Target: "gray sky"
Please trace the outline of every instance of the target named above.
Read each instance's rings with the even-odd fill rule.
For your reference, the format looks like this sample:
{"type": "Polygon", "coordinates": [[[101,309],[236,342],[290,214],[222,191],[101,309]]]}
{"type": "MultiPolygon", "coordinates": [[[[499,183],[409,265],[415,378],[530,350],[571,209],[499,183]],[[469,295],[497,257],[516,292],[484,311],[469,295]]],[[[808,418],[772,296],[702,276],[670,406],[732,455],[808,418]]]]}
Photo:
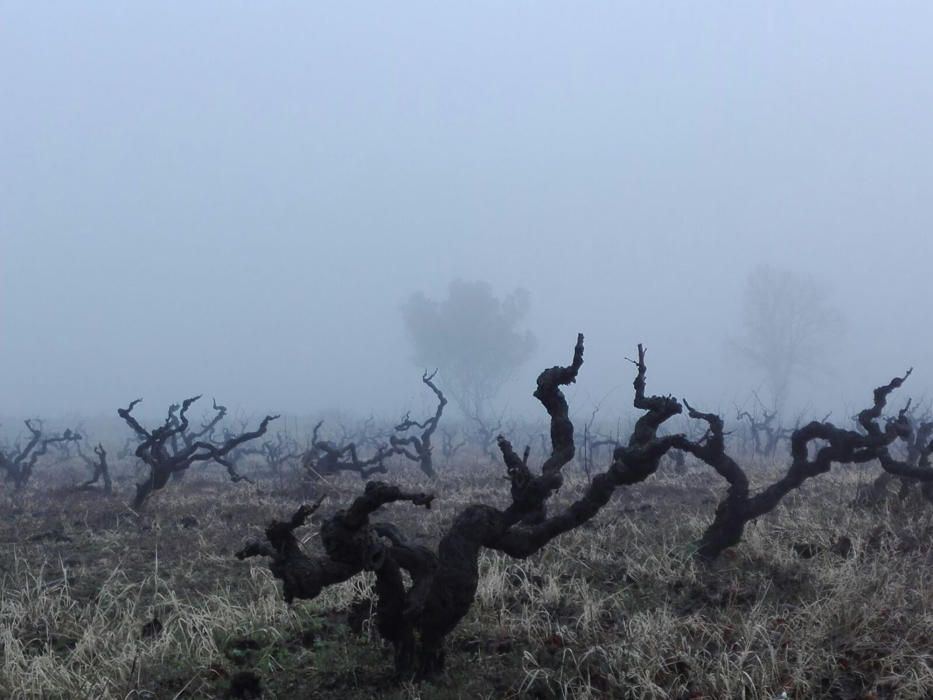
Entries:
{"type": "Polygon", "coordinates": [[[727,409],[757,381],[724,350],[736,327],[745,276],[765,260],[823,278],[848,318],[849,330],[833,357],[835,375],[817,381],[813,410],[866,399],[876,384],[914,363],[913,394],[933,387],[933,337],[928,286],[933,230],[933,5],[926,3],[348,3],[0,3],[0,415],[108,413],[141,395],[152,412],[198,391],[251,410],[309,413],[325,408],[392,413],[421,400],[420,369],[413,367],[398,307],[412,290],[441,296],[452,277],[487,280],[501,293],[521,285],[530,291],[538,351],[503,398],[514,412],[534,411],[532,378],[542,367],[568,360],[576,331],[587,333],[587,362],[575,391],[579,406],[617,387],[619,406],[630,401],[631,367],[623,360],[640,340],[649,346],[649,388],[727,409]]]}

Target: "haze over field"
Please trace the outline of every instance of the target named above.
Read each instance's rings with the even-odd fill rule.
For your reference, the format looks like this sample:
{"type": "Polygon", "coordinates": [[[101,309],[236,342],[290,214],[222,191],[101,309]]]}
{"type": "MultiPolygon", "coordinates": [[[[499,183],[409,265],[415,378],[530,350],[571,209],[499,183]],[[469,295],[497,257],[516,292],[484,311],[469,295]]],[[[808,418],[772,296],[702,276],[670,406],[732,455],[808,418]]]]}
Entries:
{"type": "Polygon", "coordinates": [[[741,330],[741,304],[748,274],[763,262],[818,279],[847,320],[824,369],[796,389],[793,405],[825,410],[864,405],[873,387],[914,364],[908,395],[933,394],[933,336],[929,281],[933,249],[933,5],[920,3],[737,4],[418,3],[258,4],[207,2],[56,4],[4,3],[0,12],[0,416],[106,414],[142,395],[146,411],[160,416],[168,403],[199,391],[248,410],[306,414],[326,408],[391,414],[426,399],[399,309],[414,291],[439,299],[453,279],[487,280],[499,294],[527,288],[537,349],[499,400],[516,414],[541,415],[531,396],[534,376],[545,366],[568,361],[577,330],[587,334],[586,362],[572,404],[579,412],[617,387],[603,410],[610,414],[631,403],[629,357],[639,341],[650,347],[650,387],[726,413],[762,381],[728,347],[741,330]]]}

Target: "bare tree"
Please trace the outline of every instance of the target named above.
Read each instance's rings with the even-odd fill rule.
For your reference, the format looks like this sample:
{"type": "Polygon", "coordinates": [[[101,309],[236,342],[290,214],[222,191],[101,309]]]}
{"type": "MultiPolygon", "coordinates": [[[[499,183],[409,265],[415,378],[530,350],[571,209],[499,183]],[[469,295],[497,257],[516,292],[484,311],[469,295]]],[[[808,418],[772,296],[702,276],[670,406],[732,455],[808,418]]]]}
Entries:
{"type": "Polygon", "coordinates": [[[778,415],[782,414],[794,382],[822,365],[828,350],[839,336],[844,326],[841,313],[830,304],[827,289],[814,279],[787,269],[760,265],[750,275],[747,281],[742,304],[742,334],[735,342],[735,346],[755,370],[762,374],[771,404],[770,411],[778,415]]]}
{"type": "MultiPolygon", "coordinates": [[[[774,411],[769,411],[759,397],[757,392],[753,392],[758,408],[751,411],[736,407],[736,420],[745,422],[745,433],[746,447],[750,441],[753,453],[763,457],[773,457],[782,441],[788,441],[799,424],[792,429],[781,426],[778,420],[778,413],[774,411]]],[[[823,418],[824,422],[830,418],[828,414],[823,418]]]]}
{"type": "Polygon", "coordinates": [[[495,417],[494,419],[476,412],[475,414],[469,414],[467,417],[474,426],[471,435],[472,439],[486,457],[493,461],[497,456],[496,451],[497,437],[501,430],[503,421],[501,416],[495,417]]]}
{"type": "MultiPolygon", "coordinates": [[[[189,448],[198,441],[207,442],[213,442],[213,435],[217,428],[228,412],[227,407],[216,403],[216,399],[212,399],[213,416],[202,423],[200,428],[196,430],[190,427],[173,433],[170,439],[173,453],[178,453],[182,445],[189,448]]],[[[179,404],[173,404],[169,407],[168,419],[174,427],[179,427],[180,421],[179,412],[180,408],[179,404]]],[[[172,475],[172,479],[178,481],[183,480],[187,470],[177,470],[172,475]]]]}
{"type": "Polygon", "coordinates": [[[406,458],[417,463],[424,474],[431,478],[436,478],[436,473],[433,464],[431,439],[442,416],[447,400],[441,390],[434,384],[433,379],[437,372],[428,375],[426,371],[422,377],[422,382],[436,395],[438,403],[435,414],[422,422],[413,421],[407,412],[402,421],[394,427],[396,432],[403,433],[416,428],[422,431],[420,436],[415,435],[399,436],[394,435],[390,436],[390,444],[397,452],[406,458]]]}
{"type": "Polygon", "coordinates": [[[112,494],[112,482],[109,470],[106,451],[101,443],[94,447],[94,452],[96,459],[91,457],[84,452],[79,441],[76,445],[78,455],[92,471],[91,478],[80,485],[78,490],[87,490],[101,481],[102,485],[103,493],[108,496],[112,494]]]}
{"type": "MultiPolygon", "coordinates": [[[[229,451],[225,457],[225,461],[230,464],[235,471],[239,473],[241,464],[244,460],[252,457],[254,458],[263,456],[263,451],[260,447],[256,446],[255,442],[241,444],[229,451]]],[[[241,417],[237,419],[237,426],[225,425],[220,429],[221,435],[220,439],[216,440],[212,437],[210,441],[216,444],[221,444],[226,441],[233,439],[240,433],[246,432],[251,420],[249,417],[241,417]]]]}
{"type": "Polygon", "coordinates": [[[302,467],[312,479],[317,480],[344,471],[357,472],[361,479],[368,479],[374,474],[388,472],[383,461],[397,451],[393,448],[380,446],[372,457],[365,459],[359,459],[356,443],[352,442],[339,446],[329,441],[320,439],[319,433],[323,420],[314,425],[310,449],[302,456],[302,467]]]}
{"type": "MultiPolygon", "coordinates": [[[[126,409],[119,409],[118,414],[141,440],[135,451],[136,456],[149,467],[149,477],[136,485],[136,494],[132,503],[134,509],[140,509],[152,493],[163,488],[175,473],[186,470],[194,463],[212,461],[225,466],[232,481],[250,481],[237,472],[233,463],[224,458],[234,449],[265,434],[269,423],[279,416],[266,416],[255,431],[242,433],[229,438],[219,445],[200,439],[191,439],[186,433],[190,427],[187,415],[190,406],[201,397],[197,396],[185,400],[177,407],[173,405],[162,425],[150,431],[143,427],[131,413],[141,399],[133,400],[126,409]]],[[[203,428],[195,433],[204,436],[203,428]]]]}
{"type": "Polygon", "coordinates": [[[259,449],[259,453],[263,458],[272,475],[282,483],[283,473],[283,468],[287,463],[300,460],[304,452],[296,441],[285,432],[276,432],[274,439],[263,441],[259,449]]]}
{"type": "Polygon", "coordinates": [[[445,460],[445,463],[449,465],[451,461],[456,457],[457,453],[466,446],[466,439],[463,437],[458,428],[440,428],[441,438],[441,450],[445,460]]]}
{"type": "Polygon", "coordinates": [[[22,490],[27,484],[40,457],[46,454],[50,445],[65,443],[76,442],[81,439],[78,433],[68,429],[62,433],[44,437],[42,432],[41,423],[36,427],[37,421],[27,420],[23,422],[31,435],[23,448],[16,446],[11,449],[0,451],[0,469],[6,473],[7,480],[12,481],[16,490],[22,490]]]}

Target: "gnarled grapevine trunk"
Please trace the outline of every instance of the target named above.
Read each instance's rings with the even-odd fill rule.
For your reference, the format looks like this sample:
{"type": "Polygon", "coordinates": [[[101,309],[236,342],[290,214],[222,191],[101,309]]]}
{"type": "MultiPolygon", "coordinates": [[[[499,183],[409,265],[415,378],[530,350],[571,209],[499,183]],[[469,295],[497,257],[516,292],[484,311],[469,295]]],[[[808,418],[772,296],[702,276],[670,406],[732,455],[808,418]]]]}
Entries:
{"type": "Polygon", "coordinates": [[[634,407],[642,411],[626,444],[617,447],[607,470],[594,476],[580,497],[566,508],[550,515],[547,502],[563,483],[562,468],[575,457],[574,431],[562,387],[575,382],[583,361],[583,335],[579,335],[570,365],[548,368],[539,375],[534,394],[549,414],[551,453],[537,474],[528,465],[528,449],[521,457],[501,434],[497,439],[511,486],[511,502],[504,510],[485,504],[469,505],[456,516],[434,551],[410,544],[393,524],[372,524],[368,517],[386,503],[404,501],[430,508],[433,495],[409,492],[382,482],[369,482],[363,495],[322,523],[323,556],[310,557],[302,551],[293,533],[316,507],[302,506],[289,521],[272,523],[266,531],[266,542],[249,544],[237,557],[268,556],[273,574],[283,581],[284,600],[313,599],[325,588],[368,570],[376,573],[377,629],[394,646],[396,671],[401,678],[422,678],[442,671],[444,664],[444,640],[469,611],[477,592],[480,552],[486,547],[516,558],[530,557],[558,536],[584,524],[600,512],[616,489],[642,481],[657,472],[661,459],[673,449],[689,453],[708,464],[729,483],[729,489],[696,549],[699,558],[709,560],[740,541],[747,522],[774,509],[784,496],[809,478],[828,471],[833,463],[879,460],[886,471],[905,477],[933,481],[933,471],[893,460],[887,446],[906,435],[904,412],[881,425],[881,417],[888,395],[907,378],[902,376],[875,390],[873,406],[859,413],[860,431],[841,429],[824,420],[810,422],[791,433],[791,463],[784,477],[753,495],[745,472],[726,452],[723,420],[718,415],[700,412],[670,396],[646,395],[645,349],[637,347],[634,407]],[[691,418],[706,422],[709,430],[697,441],[680,434],[658,435],[665,422],[682,412],[685,405],[691,418]],[[412,584],[406,589],[402,572],[409,573],[412,584]]]}
{"type": "Polygon", "coordinates": [[[324,587],[346,580],[363,571],[376,572],[377,630],[394,645],[396,670],[402,678],[431,676],[444,669],[444,640],[469,611],[476,594],[479,576],[478,560],[482,548],[494,549],[518,558],[530,557],[558,535],[580,526],[599,512],[617,487],[642,481],[657,470],[661,457],[675,446],[673,437],[657,437],[659,426],[683,409],[674,398],[645,395],[645,351],[640,346],[635,384],[635,406],[644,411],[627,445],[617,447],[607,472],[595,476],[581,497],[566,509],[553,515],[547,514],[546,503],[563,482],[561,469],[575,457],[574,433],[562,387],[575,381],[583,360],[583,335],[579,335],[570,365],[547,368],[538,377],[535,394],[550,416],[551,454],[536,475],[516,452],[502,435],[498,441],[511,484],[511,504],[503,510],[484,504],[469,505],[457,515],[434,551],[408,543],[393,525],[371,525],[368,516],[384,504],[402,500],[429,507],[432,495],[408,493],[382,482],[371,482],[351,506],[326,520],[320,532],[325,556],[311,558],[302,552],[293,533],[314,509],[304,506],[287,522],[273,522],[266,531],[266,542],[250,544],[238,553],[238,557],[269,556],[272,573],[282,581],[285,600],[316,598],[324,587]],[[406,589],[400,572],[407,571],[413,583],[406,589]]]}

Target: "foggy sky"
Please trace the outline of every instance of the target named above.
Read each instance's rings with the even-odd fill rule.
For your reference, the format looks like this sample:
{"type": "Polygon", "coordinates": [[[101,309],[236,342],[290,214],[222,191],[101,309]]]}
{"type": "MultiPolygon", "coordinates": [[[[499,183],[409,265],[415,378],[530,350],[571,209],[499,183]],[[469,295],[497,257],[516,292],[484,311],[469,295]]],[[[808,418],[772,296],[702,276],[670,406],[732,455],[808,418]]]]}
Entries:
{"type": "Polygon", "coordinates": [[[613,390],[610,411],[631,401],[629,357],[639,341],[649,347],[649,388],[727,411],[759,381],[726,350],[737,329],[744,278],[757,263],[768,262],[822,278],[849,324],[829,371],[803,396],[815,411],[868,400],[873,387],[915,364],[908,394],[933,393],[933,331],[928,282],[933,250],[933,7],[928,3],[411,3],[2,3],[0,20],[0,416],[109,414],[138,396],[155,415],[181,397],[201,392],[247,410],[308,414],[327,408],[393,414],[422,401],[421,369],[413,366],[399,306],[415,290],[442,296],[452,278],[488,280],[500,294],[519,286],[529,290],[538,350],[501,399],[507,410],[535,415],[532,379],[541,368],[569,360],[576,331],[587,334],[586,364],[571,394],[577,408],[613,390]]]}

